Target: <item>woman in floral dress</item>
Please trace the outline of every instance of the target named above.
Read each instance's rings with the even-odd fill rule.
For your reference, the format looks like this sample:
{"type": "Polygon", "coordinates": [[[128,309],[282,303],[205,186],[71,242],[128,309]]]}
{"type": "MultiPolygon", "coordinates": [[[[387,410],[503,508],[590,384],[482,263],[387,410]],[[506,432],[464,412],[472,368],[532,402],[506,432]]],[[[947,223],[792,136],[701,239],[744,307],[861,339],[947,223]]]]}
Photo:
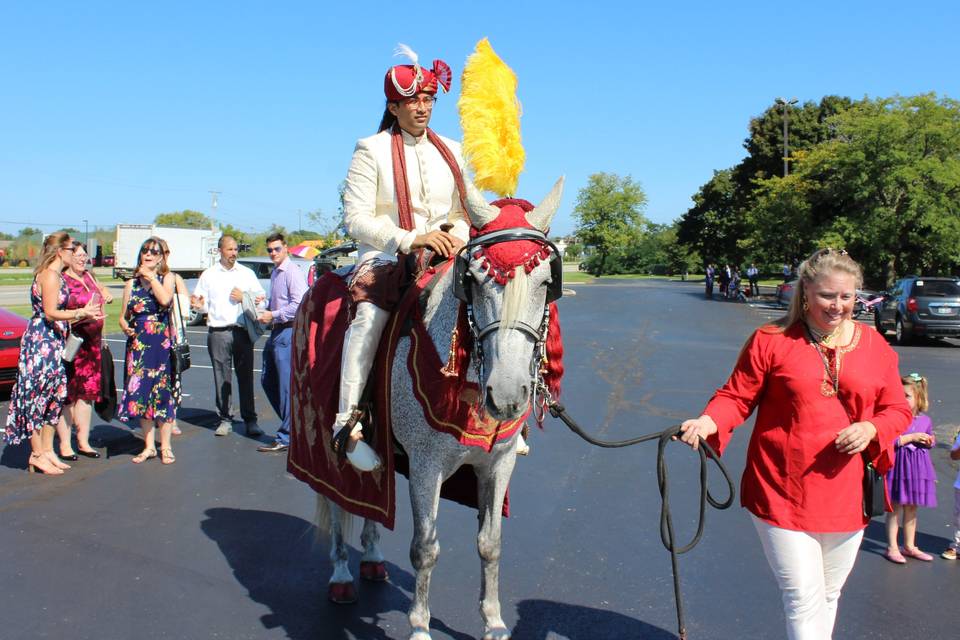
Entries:
{"type": "Polygon", "coordinates": [[[126,283],[123,298],[124,313],[119,322],[121,328],[127,336],[125,367],[125,387],[118,406],[119,419],[128,421],[138,418],[142,429],[145,443],[143,451],[131,460],[138,464],[157,456],[154,440],[154,429],[160,427],[160,457],[163,464],[172,464],[175,460],[171,446],[171,433],[176,410],[174,397],[171,361],[171,333],[169,308],[174,296],[175,278],[169,272],[158,237],[150,237],[141,245],[135,277],[126,283]]]}
{"type": "MultiPolygon", "coordinates": [[[[77,454],[90,458],[99,458],[100,454],[89,444],[89,436],[93,404],[100,398],[101,386],[101,335],[103,327],[103,319],[74,323],[72,332],[84,339],[72,362],[66,363],[67,381],[67,409],[76,430],[78,447],[76,454],[70,449],[70,438],[60,440],[60,456],[64,459],[77,460],[77,454]]],[[[69,293],[66,308],[73,309],[83,307],[93,301],[97,304],[112,302],[112,297],[86,269],[88,255],[82,243],[75,243],[72,256],[67,262],[63,276],[69,293]]]]}
{"type": "Polygon", "coordinates": [[[102,319],[99,307],[90,304],[75,310],[65,310],[68,293],[61,276],[64,261],[69,259],[73,251],[73,241],[65,232],[58,232],[46,237],[31,289],[33,315],[22,339],[19,360],[17,380],[12,391],[4,436],[7,445],[16,445],[26,439],[30,439],[31,451],[27,467],[30,472],[37,470],[45,474],[60,475],[70,467],[59,460],[52,449],[56,426],[61,422],[63,405],[66,397],[66,376],[62,355],[70,321],[79,321],[87,318],[102,319]]]}

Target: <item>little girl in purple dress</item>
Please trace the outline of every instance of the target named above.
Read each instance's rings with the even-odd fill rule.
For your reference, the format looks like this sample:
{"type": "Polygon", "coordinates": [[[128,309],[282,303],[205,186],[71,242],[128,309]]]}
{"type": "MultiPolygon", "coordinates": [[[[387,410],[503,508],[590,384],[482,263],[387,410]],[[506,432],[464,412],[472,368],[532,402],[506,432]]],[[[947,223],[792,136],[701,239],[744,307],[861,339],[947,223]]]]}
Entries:
{"type": "Polygon", "coordinates": [[[908,403],[915,417],[910,426],[894,443],[896,454],[895,465],[885,478],[894,510],[886,516],[888,547],[884,557],[893,563],[904,564],[907,557],[929,562],[933,559],[931,555],[916,548],[917,506],[936,507],[936,476],[929,450],[935,445],[932,422],[928,416],[922,414],[929,406],[927,380],[915,372],[901,378],[908,403]],[[902,520],[904,545],[901,549],[897,543],[899,524],[902,520]]]}

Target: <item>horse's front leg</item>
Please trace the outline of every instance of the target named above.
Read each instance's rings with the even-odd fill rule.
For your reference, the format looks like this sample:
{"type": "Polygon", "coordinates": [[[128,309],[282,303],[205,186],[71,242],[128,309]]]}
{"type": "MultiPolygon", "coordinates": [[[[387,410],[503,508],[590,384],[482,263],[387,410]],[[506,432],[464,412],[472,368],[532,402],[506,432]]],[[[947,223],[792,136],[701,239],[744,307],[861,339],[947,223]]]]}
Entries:
{"type": "Polygon", "coordinates": [[[499,597],[499,576],[502,530],[502,509],[506,492],[516,459],[513,446],[508,451],[493,460],[488,467],[476,468],[478,480],[479,532],[477,541],[482,571],[480,610],[485,626],[483,640],[509,640],[511,635],[502,618],[499,597]]]}
{"type": "Polygon", "coordinates": [[[372,581],[385,581],[388,577],[383,556],[379,547],[380,535],[376,522],[365,518],[361,538],[361,542],[363,550],[360,563],[360,577],[365,580],[372,581]]]}
{"type": "Polygon", "coordinates": [[[323,501],[328,510],[330,542],[330,559],[333,566],[333,572],[328,583],[328,599],[337,604],[351,604],[356,602],[358,598],[353,581],[353,577],[348,568],[349,553],[345,538],[345,530],[350,516],[331,501],[327,501],[325,497],[318,497],[318,501],[323,501]]]}
{"type": "Polygon", "coordinates": [[[439,469],[429,467],[423,461],[410,459],[410,492],[414,531],[410,551],[411,563],[416,571],[415,590],[408,617],[412,630],[409,640],[430,640],[429,625],[430,621],[429,594],[431,575],[439,554],[439,547],[436,523],[442,474],[439,469]]]}

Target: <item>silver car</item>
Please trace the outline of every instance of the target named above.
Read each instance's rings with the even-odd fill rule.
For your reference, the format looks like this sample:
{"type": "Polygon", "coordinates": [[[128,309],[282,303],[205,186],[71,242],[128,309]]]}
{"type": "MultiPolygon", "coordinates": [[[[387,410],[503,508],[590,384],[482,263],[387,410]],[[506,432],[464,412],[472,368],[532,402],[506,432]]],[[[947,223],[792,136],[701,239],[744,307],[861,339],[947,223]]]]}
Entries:
{"type": "MultiPolygon", "coordinates": [[[[270,292],[270,278],[274,265],[269,257],[261,256],[239,257],[236,262],[251,269],[254,273],[269,298],[270,292]]],[[[206,314],[191,308],[187,320],[189,325],[200,325],[205,324],[206,314]]],[[[290,256],[291,261],[295,264],[306,274],[313,261],[294,256],[290,256]]],[[[198,280],[197,278],[185,279],[186,286],[191,293],[195,290],[198,280]]]]}

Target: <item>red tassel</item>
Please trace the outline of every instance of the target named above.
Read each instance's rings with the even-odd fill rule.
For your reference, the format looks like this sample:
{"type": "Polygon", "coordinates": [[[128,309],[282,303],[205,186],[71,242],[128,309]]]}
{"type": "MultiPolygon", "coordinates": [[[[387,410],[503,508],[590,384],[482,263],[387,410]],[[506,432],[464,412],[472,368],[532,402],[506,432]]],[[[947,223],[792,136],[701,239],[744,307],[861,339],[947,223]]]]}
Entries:
{"type": "Polygon", "coordinates": [[[544,365],[544,380],[554,399],[559,401],[561,389],[561,380],[564,373],[563,360],[563,346],[558,311],[556,303],[551,303],[547,342],[546,346],[547,356],[547,361],[544,365]]]}

